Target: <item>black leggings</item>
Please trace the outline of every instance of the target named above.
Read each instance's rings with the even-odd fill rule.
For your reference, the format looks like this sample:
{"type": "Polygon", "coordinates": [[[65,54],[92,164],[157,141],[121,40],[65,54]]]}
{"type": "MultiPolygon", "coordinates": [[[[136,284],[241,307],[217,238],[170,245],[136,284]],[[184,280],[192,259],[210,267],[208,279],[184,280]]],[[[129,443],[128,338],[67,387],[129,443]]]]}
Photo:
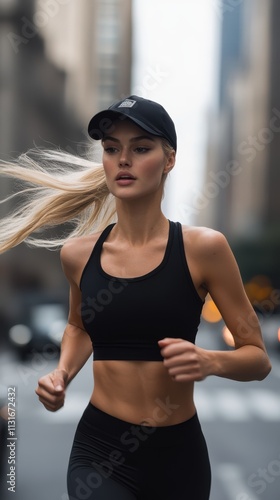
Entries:
{"type": "Polygon", "coordinates": [[[182,423],[175,425],[163,427],[142,426],[126,422],[109,415],[89,404],[78,424],[70,457],[67,477],[69,500],[208,500],[210,492],[211,474],[207,448],[197,415],[182,423]]]}

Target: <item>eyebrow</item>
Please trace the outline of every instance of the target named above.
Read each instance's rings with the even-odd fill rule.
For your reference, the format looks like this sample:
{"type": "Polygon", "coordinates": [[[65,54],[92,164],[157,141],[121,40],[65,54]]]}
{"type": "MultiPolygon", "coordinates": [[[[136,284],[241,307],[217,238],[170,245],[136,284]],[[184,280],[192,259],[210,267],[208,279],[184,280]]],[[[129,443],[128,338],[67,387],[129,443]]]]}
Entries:
{"type": "MultiPolygon", "coordinates": [[[[153,142],[154,142],[154,138],[151,136],[146,135],[142,135],[140,136],[133,137],[128,141],[130,142],[139,141],[144,139],[145,140],[149,140],[153,142]]],[[[103,141],[104,143],[106,140],[110,140],[116,142],[120,142],[119,139],[116,138],[111,136],[104,136],[103,141]]]]}

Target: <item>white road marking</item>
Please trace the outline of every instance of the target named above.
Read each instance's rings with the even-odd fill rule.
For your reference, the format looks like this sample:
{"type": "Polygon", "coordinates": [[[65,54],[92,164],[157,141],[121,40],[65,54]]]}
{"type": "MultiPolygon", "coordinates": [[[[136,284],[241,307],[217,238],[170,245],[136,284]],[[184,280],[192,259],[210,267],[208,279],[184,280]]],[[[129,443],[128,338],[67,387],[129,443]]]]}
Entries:
{"type": "Polygon", "coordinates": [[[260,417],[265,420],[276,420],[280,422],[280,395],[272,391],[267,390],[263,389],[254,390],[248,391],[248,401],[254,412],[256,414],[260,417]]]}
{"type": "Polygon", "coordinates": [[[227,494],[227,500],[260,500],[256,496],[252,490],[250,490],[245,481],[243,473],[241,467],[236,464],[232,463],[226,463],[220,464],[217,467],[216,473],[220,481],[223,485],[223,487],[227,494]]]}
{"type": "Polygon", "coordinates": [[[263,389],[250,389],[239,391],[231,388],[227,389],[216,388],[208,390],[198,385],[195,390],[195,395],[194,397],[199,417],[201,421],[212,421],[217,419],[234,422],[248,421],[254,419],[258,419],[272,422],[275,421],[280,422],[280,394],[271,390],[263,389]]]}
{"type": "MultiPolygon", "coordinates": [[[[201,387],[195,391],[195,401],[199,417],[202,422],[213,421],[242,422],[247,422],[253,419],[257,419],[261,421],[280,422],[280,395],[275,392],[263,389],[251,389],[241,392],[231,389],[217,389],[207,390],[201,387]]],[[[74,422],[78,421],[82,414],[88,403],[88,397],[77,392],[73,392],[67,395],[65,405],[62,409],[57,412],[48,412],[42,405],[38,405],[37,409],[40,418],[51,423],[66,422],[74,422]]]]}
{"type": "Polygon", "coordinates": [[[271,356],[270,354],[270,359],[272,367],[271,374],[278,378],[280,378],[280,366],[279,362],[280,358],[280,354],[279,357],[275,357],[274,355],[271,356]]]}
{"type": "Polygon", "coordinates": [[[217,416],[217,410],[215,406],[211,401],[211,398],[208,391],[200,387],[196,389],[195,388],[194,398],[195,402],[198,412],[200,420],[216,420],[217,416]]]}
{"type": "Polygon", "coordinates": [[[65,423],[71,423],[78,422],[82,415],[85,409],[88,404],[88,399],[78,394],[73,394],[66,398],[65,406],[56,412],[50,412],[46,410],[43,406],[38,407],[38,411],[40,414],[40,419],[47,421],[49,423],[57,424],[62,422],[65,423]]]}
{"type": "Polygon", "coordinates": [[[252,416],[250,408],[245,399],[243,393],[241,398],[241,395],[237,390],[233,390],[229,391],[225,389],[219,390],[216,394],[214,399],[214,403],[216,406],[219,415],[226,420],[235,421],[240,421],[249,420],[252,416]]]}

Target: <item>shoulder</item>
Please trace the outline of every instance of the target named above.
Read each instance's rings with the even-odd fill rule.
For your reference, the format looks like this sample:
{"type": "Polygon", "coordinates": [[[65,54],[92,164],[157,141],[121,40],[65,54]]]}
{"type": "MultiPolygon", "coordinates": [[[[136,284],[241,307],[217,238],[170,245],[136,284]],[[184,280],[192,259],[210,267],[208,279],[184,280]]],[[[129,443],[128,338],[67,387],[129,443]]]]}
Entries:
{"type": "Polygon", "coordinates": [[[86,264],[94,247],[95,244],[99,237],[101,233],[100,232],[85,236],[71,238],[65,242],[60,251],[60,255],[61,263],[64,273],[69,280],[75,280],[75,277],[80,275],[82,270],[86,264]]]}
{"type": "Polygon", "coordinates": [[[88,252],[89,248],[93,248],[100,234],[101,233],[93,233],[95,234],[79,237],[71,238],[65,242],[61,249],[60,253],[61,259],[65,264],[70,263],[77,260],[78,256],[82,255],[88,252]]]}
{"type": "Polygon", "coordinates": [[[201,227],[187,227],[183,226],[183,236],[185,251],[190,258],[191,262],[195,262],[195,266],[199,271],[200,281],[210,290],[215,283],[224,283],[228,280],[229,283],[238,278],[238,282],[240,282],[240,271],[234,255],[228,242],[224,234],[218,231],[209,228],[201,227]]]}
{"type": "Polygon", "coordinates": [[[182,228],[183,239],[185,248],[190,251],[194,251],[198,255],[211,257],[226,252],[230,251],[230,247],[228,242],[224,234],[216,230],[207,227],[193,226],[187,226],[183,225],[182,228]]]}
{"type": "Polygon", "coordinates": [[[94,245],[98,238],[101,233],[93,233],[95,234],[85,236],[77,237],[70,238],[65,242],[60,251],[61,260],[66,263],[76,259],[77,255],[86,251],[88,247],[94,245]]]}

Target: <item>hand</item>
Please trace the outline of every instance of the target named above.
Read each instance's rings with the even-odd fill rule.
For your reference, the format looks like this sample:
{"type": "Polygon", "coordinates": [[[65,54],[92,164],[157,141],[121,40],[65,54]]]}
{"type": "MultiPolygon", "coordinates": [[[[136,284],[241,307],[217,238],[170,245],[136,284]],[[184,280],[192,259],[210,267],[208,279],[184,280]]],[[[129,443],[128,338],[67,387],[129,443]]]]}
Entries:
{"type": "Polygon", "coordinates": [[[164,358],[163,363],[173,380],[180,382],[187,382],[200,381],[207,377],[210,373],[209,366],[209,360],[208,351],[201,348],[188,341],[177,338],[164,338],[158,342],[159,346],[161,349],[161,354],[164,358]]]}
{"type": "Polygon", "coordinates": [[[66,371],[62,369],[57,369],[52,372],[46,375],[39,379],[38,384],[36,391],[35,391],[39,398],[39,401],[44,405],[47,410],[54,412],[60,409],[64,405],[65,395],[65,390],[67,386],[68,375],[66,371]]]}

